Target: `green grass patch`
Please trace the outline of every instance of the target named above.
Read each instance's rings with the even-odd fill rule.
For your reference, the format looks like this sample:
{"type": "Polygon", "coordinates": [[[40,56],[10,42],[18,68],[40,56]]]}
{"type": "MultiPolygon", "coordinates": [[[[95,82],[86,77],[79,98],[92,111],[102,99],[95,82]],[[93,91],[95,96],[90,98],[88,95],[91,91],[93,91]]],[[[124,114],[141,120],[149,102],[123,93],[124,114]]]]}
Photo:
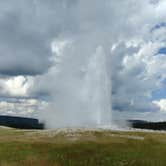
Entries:
{"type": "Polygon", "coordinates": [[[164,134],[149,133],[119,132],[109,132],[111,131],[100,132],[96,131],[92,132],[72,133],[73,138],[75,134],[78,139],[74,140],[68,137],[68,133],[60,133],[55,135],[49,136],[46,134],[44,135],[39,133],[27,131],[10,130],[6,130],[1,132],[0,147],[0,166],[9,166],[22,165],[29,166],[33,165],[38,166],[53,166],[51,165],[60,166],[165,166],[166,162],[166,135],[164,134]],[[145,138],[143,140],[128,138],[128,136],[141,136],[145,138]]]}

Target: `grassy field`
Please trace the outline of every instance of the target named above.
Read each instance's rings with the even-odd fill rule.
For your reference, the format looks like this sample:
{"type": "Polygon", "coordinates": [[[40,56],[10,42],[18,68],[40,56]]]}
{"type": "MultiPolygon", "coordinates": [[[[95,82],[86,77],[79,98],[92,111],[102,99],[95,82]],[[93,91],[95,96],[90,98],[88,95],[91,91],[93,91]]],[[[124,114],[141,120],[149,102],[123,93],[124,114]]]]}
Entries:
{"type": "Polygon", "coordinates": [[[68,166],[166,166],[166,134],[164,133],[131,132],[103,131],[87,131],[79,129],[75,131],[71,130],[41,131],[30,131],[10,129],[0,128],[0,166],[68,166]]]}

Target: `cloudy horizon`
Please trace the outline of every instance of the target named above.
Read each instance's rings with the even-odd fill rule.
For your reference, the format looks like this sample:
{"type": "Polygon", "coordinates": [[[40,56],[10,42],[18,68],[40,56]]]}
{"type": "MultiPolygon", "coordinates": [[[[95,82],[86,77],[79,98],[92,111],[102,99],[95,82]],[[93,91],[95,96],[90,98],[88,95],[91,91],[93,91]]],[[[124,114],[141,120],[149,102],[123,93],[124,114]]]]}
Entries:
{"type": "Polygon", "coordinates": [[[60,102],[58,96],[60,85],[70,93],[74,90],[79,90],[80,86],[80,81],[75,88],[69,80],[68,87],[62,83],[68,80],[60,75],[55,79],[56,74],[60,69],[65,72],[65,76],[72,77],[74,75],[81,77],[86,73],[85,66],[90,56],[96,53],[99,48],[101,48],[101,53],[110,57],[108,61],[108,70],[111,78],[112,90],[112,106],[114,118],[141,119],[156,121],[162,121],[166,120],[166,21],[166,0],[127,0],[123,1],[119,0],[104,0],[106,1],[94,0],[90,1],[86,0],[54,0],[56,1],[30,0],[26,1],[22,0],[0,0],[0,100],[0,115],[11,115],[42,118],[39,116],[47,109],[49,104],[56,101],[60,102]],[[65,69],[60,66],[66,66],[65,69]]]}

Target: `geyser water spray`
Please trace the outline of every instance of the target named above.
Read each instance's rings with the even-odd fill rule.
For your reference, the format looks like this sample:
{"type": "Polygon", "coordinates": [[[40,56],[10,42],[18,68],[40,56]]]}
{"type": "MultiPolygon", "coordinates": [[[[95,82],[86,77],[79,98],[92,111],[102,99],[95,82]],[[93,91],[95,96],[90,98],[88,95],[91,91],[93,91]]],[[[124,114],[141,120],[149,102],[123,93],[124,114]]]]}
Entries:
{"type": "Polygon", "coordinates": [[[92,113],[92,117],[93,121],[97,126],[104,125],[110,125],[111,123],[111,80],[107,70],[107,58],[102,47],[98,47],[93,55],[89,59],[89,63],[87,67],[87,70],[85,78],[84,89],[85,92],[84,97],[86,100],[85,104],[87,105],[87,110],[92,113]]]}
{"type": "Polygon", "coordinates": [[[83,54],[78,51],[82,49],[76,46],[72,47],[69,42],[64,42],[58,43],[56,40],[54,47],[55,55],[55,65],[50,71],[50,78],[54,85],[54,90],[52,93],[52,101],[48,109],[44,114],[44,118],[46,122],[46,127],[50,128],[65,127],[86,127],[111,126],[111,82],[109,69],[108,64],[108,60],[109,56],[105,52],[102,46],[96,46],[93,51],[89,50],[83,54]]]}

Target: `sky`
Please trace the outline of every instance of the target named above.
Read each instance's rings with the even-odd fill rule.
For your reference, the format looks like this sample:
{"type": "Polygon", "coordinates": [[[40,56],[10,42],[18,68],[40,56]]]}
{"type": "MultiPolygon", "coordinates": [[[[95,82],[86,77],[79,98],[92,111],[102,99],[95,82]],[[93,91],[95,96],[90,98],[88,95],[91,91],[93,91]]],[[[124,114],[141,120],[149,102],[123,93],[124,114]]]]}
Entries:
{"type": "MultiPolygon", "coordinates": [[[[114,117],[118,118],[143,119],[157,121],[166,120],[166,21],[166,0],[103,0],[69,0],[27,0],[0,0],[0,114],[33,117],[40,117],[43,111],[47,111],[48,105],[56,100],[59,88],[67,79],[62,78],[60,74],[58,77],[61,81],[57,81],[55,76],[62,65],[67,67],[62,69],[69,78],[74,74],[81,76],[86,72],[84,68],[87,61],[96,51],[100,47],[103,51],[110,59],[108,63],[108,68],[111,79],[112,93],[112,107],[114,117]]],[[[69,87],[63,86],[65,88],[71,88],[69,92],[72,93],[74,87],[69,83],[69,87]]]]}

